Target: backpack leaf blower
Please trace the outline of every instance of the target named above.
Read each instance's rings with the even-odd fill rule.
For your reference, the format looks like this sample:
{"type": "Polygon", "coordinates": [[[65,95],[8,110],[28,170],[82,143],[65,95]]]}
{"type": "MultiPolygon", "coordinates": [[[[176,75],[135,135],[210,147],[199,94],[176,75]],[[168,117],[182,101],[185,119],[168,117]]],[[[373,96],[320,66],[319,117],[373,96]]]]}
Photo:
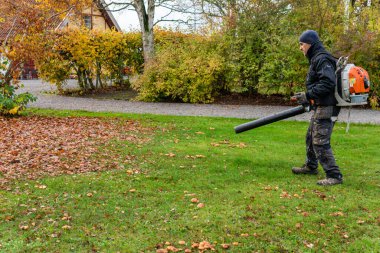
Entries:
{"type": "MultiPolygon", "coordinates": [[[[367,104],[367,102],[370,86],[369,76],[366,70],[353,64],[347,64],[348,57],[340,57],[336,62],[336,68],[337,84],[335,88],[335,97],[337,101],[337,106],[342,107],[348,106],[363,105],[367,104]]],[[[234,129],[236,134],[249,130],[295,116],[310,111],[310,105],[299,105],[299,106],[271,115],[249,122],[236,126],[234,129]]],[[[346,133],[348,130],[348,124],[347,126],[346,133]]]]}

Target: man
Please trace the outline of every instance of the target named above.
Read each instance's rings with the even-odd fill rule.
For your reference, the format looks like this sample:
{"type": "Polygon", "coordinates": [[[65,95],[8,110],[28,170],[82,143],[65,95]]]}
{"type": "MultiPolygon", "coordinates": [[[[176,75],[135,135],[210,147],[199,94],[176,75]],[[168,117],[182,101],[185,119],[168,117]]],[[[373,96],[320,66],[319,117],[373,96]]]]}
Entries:
{"type": "Polygon", "coordinates": [[[300,49],[309,61],[310,65],[306,82],[306,92],[296,93],[294,97],[299,103],[304,105],[312,103],[313,114],[311,118],[309,127],[306,136],[306,161],[304,165],[300,167],[293,167],[292,172],[296,174],[310,174],[314,175],[318,174],[318,161],[321,165],[326,173],[326,178],[317,182],[317,184],[326,186],[340,184],[343,182],[343,177],[337,165],[330,145],[330,141],[334,123],[331,118],[339,113],[334,94],[336,83],[335,65],[336,59],[328,52],[324,48],[316,31],[310,30],[303,32],[299,39],[300,49]]]}

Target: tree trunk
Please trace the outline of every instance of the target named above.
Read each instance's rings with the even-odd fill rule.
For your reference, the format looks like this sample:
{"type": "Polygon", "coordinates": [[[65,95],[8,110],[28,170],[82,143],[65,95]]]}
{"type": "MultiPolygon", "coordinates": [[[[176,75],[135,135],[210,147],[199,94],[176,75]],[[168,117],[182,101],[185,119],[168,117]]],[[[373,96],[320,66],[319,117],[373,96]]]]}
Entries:
{"type": "Polygon", "coordinates": [[[142,34],[143,50],[145,67],[154,56],[154,36],[153,31],[154,19],[155,5],[154,0],[148,0],[148,5],[147,10],[143,0],[134,0],[134,6],[138,16],[141,30],[142,34]]]}

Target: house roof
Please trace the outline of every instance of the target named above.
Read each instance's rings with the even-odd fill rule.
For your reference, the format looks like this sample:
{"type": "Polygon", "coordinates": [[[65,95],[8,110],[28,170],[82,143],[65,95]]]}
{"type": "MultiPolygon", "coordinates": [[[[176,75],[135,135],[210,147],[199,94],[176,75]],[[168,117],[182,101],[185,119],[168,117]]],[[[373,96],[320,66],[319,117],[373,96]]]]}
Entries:
{"type": "Polygon", "coordinates": [[[122,30],[118,24],[118,23],[114,17],[111,10],[109,10],[108,6],[104,0],[99,0],[101,1],[98,1],[100,11],[101,11],[104,16],[107,23],[111,28],[115,28],[117,31],[121,32],[122,30]]]}

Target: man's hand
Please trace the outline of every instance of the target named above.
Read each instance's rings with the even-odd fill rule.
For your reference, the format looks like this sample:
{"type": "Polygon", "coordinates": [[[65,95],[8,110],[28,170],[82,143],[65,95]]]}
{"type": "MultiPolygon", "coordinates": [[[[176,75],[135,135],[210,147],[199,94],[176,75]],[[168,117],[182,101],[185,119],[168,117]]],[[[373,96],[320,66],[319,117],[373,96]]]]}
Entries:
{"type": "Polygon", "coordinates": [[[309,102],[306,96],[305,92],[297,92],[299,93],[295,93],[293,97],[292,96],[291,100],[296,101],[297,101],[297,103],[301,105],[305,105],[309,104],[309,102]]]}

